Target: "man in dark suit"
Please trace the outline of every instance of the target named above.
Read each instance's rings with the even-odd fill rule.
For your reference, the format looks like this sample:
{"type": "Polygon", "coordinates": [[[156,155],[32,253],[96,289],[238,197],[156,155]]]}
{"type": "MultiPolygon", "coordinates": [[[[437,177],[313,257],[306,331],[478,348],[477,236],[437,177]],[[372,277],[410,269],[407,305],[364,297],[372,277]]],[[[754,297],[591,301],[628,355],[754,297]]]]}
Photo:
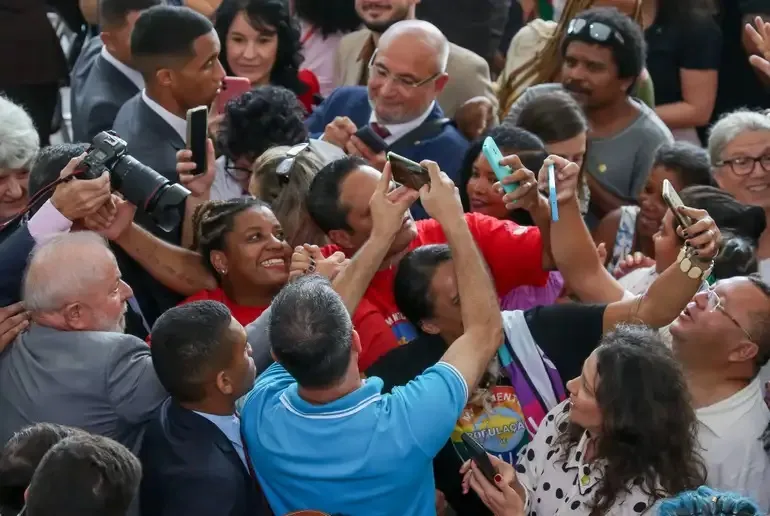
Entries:
{"type": "MultiPolygon", "coordinates": [[[[344,149],[349,154],[363,157],[381,171],[385,163],[385,151],[392,151],[415,161],[429,160],[436,161],[455,182],[459,182],[459,169],[469,143],[445,118],[436,100],[448,81],[446,70],[449,53],[449,43],[436,27],[424,21],[409,20],[396,23],[381,36],[378,49],[371,58],[367,87],[342,87],[331,94],[316,110],[307,122],[312,137],[319,137],[344,149]],[[372,149],[354,134],[357,130],[368,125],[384,141],[385,149],[372,149]]],[[[412,213],[417,219],[428,217],[420,202],[412,206],[412,213]]]]}
{"type": "Polygon", "coordinates": [[[152,333],[152,360],[159,379],[172,396],[163,405],[157,418],[148,425],[140,455],[144,470],[140,493],[142,516],[180,515],[191,516],[206,516],[217,514],[232,516],[270,515],[256,481],[250,474],[250,466],[241,437],[240,421],[235,408],[236,400],[250,391],[255,380],[255,368],[244,328],[233,318],[225,305],[212,301],[198,301],[172,308],[157,320],[152,333]]]}
{"type": "MultiPolygon", "coordinates": [[[[144,88],[144,80],[141,74],[132,67],[130,44],[131,31],[142,10],[161,4],[162,0],[100,0],[101,39],[104,43],[99,52],[93,59],[88,75],[83,82],[72,84],[71,96],[72,100],[72,120],[74,139],[80,142],[90,142],[96,134],[112,128],[116,115],[124,103],[144,88]]],[[[89,54],[94,51],[95,44],[90,42],[86,49],[89,54]]]]}
{"type": "Polygon", "coordinates": [[[23,301],[30,313],[31,325],[0,356],[0,444],[22,428],[38,422],[49,422],[81,428],[92,433],[112,438],[136,452],[145,426],[167,396],[154,371],[147,344],[137,338],[123,333],[128,299],[132,296],[131,288],[122,281],[115,259],[103,239],[92,232],[82,231],[58,236],[41,245],[34,253],[24,279],[23,301]]]}
{"type": "MultiPolygon", "coordinates": [[[[160,5],[145,10],[139,15],[131,35],[131,48],[132,64],[141,72],[145,82],[145,89],[126,102],[115,117],[114,129],[120,137],[127,141],[129,154],[173,182],[180,180],[176,170],[176,152],[185,147],[187,110],[202,105],[210,105],[216,96],[225,73],[219,61],[220,44],[212,22],[189,8],[160,5]]],[[[151,325],[162,312],[181,301],[181,297],[162,286],[124,252],[116,251],[121,270],[134,289],[143,313],[151,325]]],[[[181,227],[170,232],[162,231],[140,208],[135,221],[163,240],[179,245],[182,239],[181,227]]]]}

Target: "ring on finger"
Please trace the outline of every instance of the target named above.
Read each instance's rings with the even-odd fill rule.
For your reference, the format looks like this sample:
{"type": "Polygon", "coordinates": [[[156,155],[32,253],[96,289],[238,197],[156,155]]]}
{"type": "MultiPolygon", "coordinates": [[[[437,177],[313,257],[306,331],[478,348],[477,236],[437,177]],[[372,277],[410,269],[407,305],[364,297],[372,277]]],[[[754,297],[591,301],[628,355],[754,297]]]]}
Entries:
{"type": "Polygon", "coordinates": [[[316,264],[315,260],[311,257],[310,262],[310,263],[305,272],[307,274],[311,274],[315,272],[316,268],[316,264]]]}

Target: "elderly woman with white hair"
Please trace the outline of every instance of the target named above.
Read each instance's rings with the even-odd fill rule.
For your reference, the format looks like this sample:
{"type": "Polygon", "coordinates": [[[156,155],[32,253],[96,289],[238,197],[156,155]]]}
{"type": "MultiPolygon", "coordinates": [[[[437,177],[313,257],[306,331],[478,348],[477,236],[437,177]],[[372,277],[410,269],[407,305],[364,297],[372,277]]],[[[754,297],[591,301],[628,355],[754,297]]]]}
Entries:
{"type": "Polygon", "coordinates": [[[39,149],[39,135],[30,117],[24,109],[0,95],[0,224],[14,217],[24,210],[28,201],[28,181],[29,169],[39,149]]]}
{"type": "MultiPolygon", "coordinates": [[[[756,205],[764,209],[767,217],[770,212],[770,116],[766,113],[744,110],[739,110],[725,115],[711,128],[708,144],[708,148],[715,178],[719,186],[733,195],[742,203],[756,205]]],[[[770,230],[766,229],[760,238],[758,250],[759,266],[760,273],[765,280],[770,279],[770,230]]]]}

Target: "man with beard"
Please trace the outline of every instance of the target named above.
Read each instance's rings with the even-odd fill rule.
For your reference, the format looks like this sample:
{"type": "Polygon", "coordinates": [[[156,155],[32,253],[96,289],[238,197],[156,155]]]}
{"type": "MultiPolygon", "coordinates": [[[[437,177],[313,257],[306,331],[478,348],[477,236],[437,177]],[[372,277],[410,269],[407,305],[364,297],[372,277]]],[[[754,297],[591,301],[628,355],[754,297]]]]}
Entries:
{"type": "MultiPolygon", "coordinates": [[[[363,157],[375,168],[382,171],[385,164],[387,151],[392,151],[417,162],[425,160],[436,161],[455,183],[459,183],[459,169],[469,142],[444,117],[444,113],[437,103],[437,97],[445,88],[449,79],[447,68],[450,45],[441,32],[429,22],[408,20],[395,23],[379,38],[379,46],[369,61],[369,75],[366,87],[356,86],[337,88],[314,112],[306,122],[312,138],[320,138],[341,148],[349,155],[363,157]],[[373,148],[355,133],[368,126],[373,137],[379,136],[380,148],[373,148]]],[[[416,203],[411,210],[416,219],[426,218],[426,214],[420,203],[416,203]]]]}
{"type": "Polygon", "coordinates": [[[591,208],[586,221],[592,229],[603,216],[625,204],[635,204],[645,184],[652,165],[656,149],[662,144],[672,142],[674,137],[652,109],[629,95],[641,73],[645,62],[645,50],[642,30],[634,21],[614,8],[592,8],[581,13],[569,23],[562,45],[562,83],[537,85],[526,90],[512,107],[506,120],[515,124],[520,111],[530,100],[543,93],[565,88],[581,105],[590,123],[589,143],[586,158],[586,171],[591,193],[591,208]]]}
{"type": "MultiPolygon", "coordinates": [[[[355,9],[367,28],[346,35],[339,44],[336,58],[337,68],[335,75],[335,83],[339,86],[367,85],[369,73],[369,63],[380,42],[382,35],[397,22],[416,19],[415,10],[419,0],[355,0],[355,9]]],[[[454,117],[458,109],[467,101],[475,97],[484,96],[493,103],[496,113],[497,99],[492,89],[488,64],[483,58],[471,51],[450,42],[446,72],[449,76],[446,86],[436,99],[447,117],[454,117]]]]}
{"type": "Polygon", "coordinates": [[[92,232],[80,231],[53,237],[34,252],[26,272],[23,289],[23,302],[30,313],[31,323],[0,356],[0,443],[4,443],[17,431],[31,424],[47,422],[72,426],[113,439],[136,452],[145,424],[167,396],[155,373],[147,344],[135,337],[123,333],[127,301],[132,295],[131,288],[123,282],[115,258],[102,238],[92,232]]]}

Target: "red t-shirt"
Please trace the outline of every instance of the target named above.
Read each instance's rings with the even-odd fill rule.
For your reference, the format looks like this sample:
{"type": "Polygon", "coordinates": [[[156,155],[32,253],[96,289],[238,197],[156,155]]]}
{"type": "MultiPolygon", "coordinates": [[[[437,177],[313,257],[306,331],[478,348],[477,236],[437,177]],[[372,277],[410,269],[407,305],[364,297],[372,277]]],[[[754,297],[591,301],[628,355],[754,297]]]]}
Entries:
{"type": "Polygon", "coordinates": [[[301,69],[298,73],[299,80],[304,83],[307,88],[306,92],[298,96],[298,98],[305,108],[308,114],[312,112],[315,101],[314,97],[320,93],[320,82],[314,73],[307,69],[301,69]]]}
{"type": "MultiPolygon", "coordinates": [[[[520,226],[509,220],[502,220],[476,213],[467,213],[465,217],[469,228],[490,269],[498,294],[502,296],[514,288],[523,285],[544,286],[548,278],[548,272],[542,269],[543,246],[540,231],[535,227],[520,226]]],[[[408,343],[417,336],[416,330],[398,310],[393,293],[395,270],[392,268],[376,272],[353,317],[353,322],[361,339],[362,351],[359,361],[359,370],[364,371],[381,356],[394,347],[408,343]]],[[[418,235],[409,246],[409,250],[425,245],[447,243],[445,234],[439,223],[432,219],[416,221],[418,235]]],[[[322,248],[323,255],[328,256],[341,249],[333,244],[322,248]]]]}
{"type": "Polygon", "coordinates": [[[242,325],[245,327],[256,319],[267,309],[269,305],[256,307],[239,305],[235,303],[227,297],[221,287],[214,290],[203,290],[185,299],[181,304],[202,300],[211,300],[220,302],[226,305],[231,312],[233,317],[242,325]]]}

